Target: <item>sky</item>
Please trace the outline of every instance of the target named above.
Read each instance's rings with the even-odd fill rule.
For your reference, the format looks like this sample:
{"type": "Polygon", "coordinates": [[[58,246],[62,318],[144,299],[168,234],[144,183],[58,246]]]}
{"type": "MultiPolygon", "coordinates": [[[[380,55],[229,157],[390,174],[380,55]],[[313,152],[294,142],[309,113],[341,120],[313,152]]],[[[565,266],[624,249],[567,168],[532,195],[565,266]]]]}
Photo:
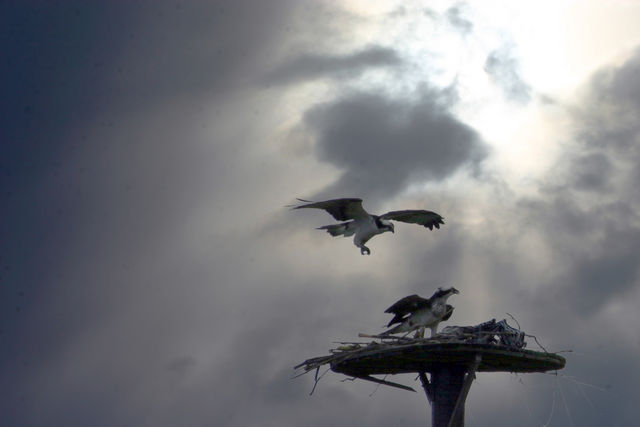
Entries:
{"type": "MultiPolygon", "coordinates": [[[[340,341],[355,341],[359,333],[379,333],[390,318],[383,310],[406,294],[429,296],[440,286],[454,286],[461,291],[449,300],[456,310],[445,325],[471,325],[504,317],[568,360],[565,370],[545,374],[479,373],[466,402],[468,426],[628,426],[636,424],[640,362],[640,265],[640,171],[640,3],[628,0],[450,2],[241,0],[100,2],[96,1],[0,1],[0,390],[0,417],[11,426],[352,426],[428,426],[430,410],[424,395],[358,381],[328,371],[313,393],[313,374],[293,379],[295,364],[326,353],[340,341]],[[334,222],[324,211],[286,209],[297,197],[313,200],[359,196],[372,214],[401,209],[428,209],[443,215],[446,225],[434,232],[404,223],[368,242],[372,255],[362,256],[350,239],[334,238],[314,228],[334,222]]],[[[387,379],[420,389],[412,374],[387,379]]],[[[527,348],[541,350],[531,338],[527,348]]]]}

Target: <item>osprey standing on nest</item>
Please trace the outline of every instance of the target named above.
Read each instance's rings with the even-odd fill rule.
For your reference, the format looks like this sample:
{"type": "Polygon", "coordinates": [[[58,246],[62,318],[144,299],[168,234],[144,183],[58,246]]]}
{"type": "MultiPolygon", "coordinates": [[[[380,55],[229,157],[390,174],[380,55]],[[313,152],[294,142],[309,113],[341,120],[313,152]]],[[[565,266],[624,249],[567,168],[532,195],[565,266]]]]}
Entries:
{"type": "Polygon", "coordinates": [[[419,329],[415,336],[423,337],[425,327],[429,327],[431,331],[431,338],[436,334],[437,327],[440,322],[449,319],[453,311],[454,307],[446,303],[447,299],[454,294],[458,294],[460,292],[453,287],[446,289],[438,288],[431,298],[426,299],[416,295],[407,296],[398,301],[386,310],[385,313],[393,313],[394,317],[387,326],[388,327],[394,324],[400,323],[395,327],[379,335],[387,335],[405,332],[408,333],[414,330],[419,329]]]}
{"type": "Polygon", "coordinates": [[[364,245],[369,240],[376,235],[389,231],[394,232],[394,225],[390,220],[419,224],[431,230],[440,228],[440,224],[444,224],[443,217],[436,213],[425,210],[409,210],[391,211],[379,216],[367,213],[362,206],[362,199],[356,198],[343,198],[317,202],[312,202],[302,199],[298,200],[307,204],[292,207],[293,209],[310,208],[324,209],[338,221],[348,221],[337,224],[323,226],[318,228],[326,231],[333,236],[342,236],[346,237],[354,235],[354,244],[361,249],[361,255],[370,254],[370,249],[364,245]]]}

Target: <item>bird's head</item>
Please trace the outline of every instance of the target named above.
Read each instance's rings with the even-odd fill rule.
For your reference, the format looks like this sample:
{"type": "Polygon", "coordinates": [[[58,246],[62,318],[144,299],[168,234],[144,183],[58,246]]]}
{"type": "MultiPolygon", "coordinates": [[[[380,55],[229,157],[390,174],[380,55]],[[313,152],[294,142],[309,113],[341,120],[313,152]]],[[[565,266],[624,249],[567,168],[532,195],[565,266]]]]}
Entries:
{"type": "Polygon", "coordinates": [[[459,294],[459,292],[456,288],[452,287],[445,289],[444,289],[440,287],[434,294],[431,298],[440,298],[445,300],[451,296],[455,294],[459,294]]]}
{"type": "Polygon", "coordinates": [[[381,222],[386,229],[388,231],[392,231],[390,232],[395,233],[395,228],[393,222],[387,220],[381,219],[381,222]]]}

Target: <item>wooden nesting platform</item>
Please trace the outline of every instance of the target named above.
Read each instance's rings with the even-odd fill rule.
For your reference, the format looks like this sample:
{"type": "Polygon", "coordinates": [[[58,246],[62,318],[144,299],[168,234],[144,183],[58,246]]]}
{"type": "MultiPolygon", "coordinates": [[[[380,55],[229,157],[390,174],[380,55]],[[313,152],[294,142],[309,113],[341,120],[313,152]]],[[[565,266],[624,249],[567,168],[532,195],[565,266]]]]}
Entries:
{"type": "Polygon", "coordinates": [[[367,343],[344,342],[329,355],[308,359],[294,368],[304,370],[300,375],[312,370],[316,371],[316,385],[322,376],[318,377],[319,367],[328,364],[333,371],[352,377],[411,391],[416,391],[407,386],[386,380],[386,375],[409,373],[417,373],[432,409],[432,427],[464,427],[464,409],[465,401],[476,372],[506,372],[523,373],[544,372],[564,368],[566,361],[562,356],[554,353],[525,350],[525,336],[536,338],[510,326],[504,320],[497,322],[493,319],[475,326],[459,326],[447,327],[438,335],[429,339],[360,334],[359,336],[381,339],[367,343]],[[384,375],[383,380],[372,375],[384,375]]]}
{"type": "Polygon", "coordinates": [[[538,372],[543,372],[562,369],[565,365],[565,359],[557,354],[512,348],[493,344],[463,343],[457,342],[441,343],[414,343],[402,345],[382,346],[352,353],[330,363],[332,370],[349,376],[360,377],[374,375],[379,375],[424,372],[432,372],[443,365],[467,367],[473,364],[477,354],[481,356],[481,361],[476,370],[482,372],[513,372],[517,373],[538,372]]]}

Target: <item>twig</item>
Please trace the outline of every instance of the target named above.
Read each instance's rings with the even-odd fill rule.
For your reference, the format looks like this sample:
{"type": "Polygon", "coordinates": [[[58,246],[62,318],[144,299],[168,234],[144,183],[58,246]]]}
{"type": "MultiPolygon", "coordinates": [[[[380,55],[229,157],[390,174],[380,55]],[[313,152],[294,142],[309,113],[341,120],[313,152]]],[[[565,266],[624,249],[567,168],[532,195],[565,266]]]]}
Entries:
{"type": "MultiPolygon", "coordinates": [[[[381,383],[378,383],[375,387],[372,393],[369,394],[369,397],[372,397],[378,389],[380,387],[381,383]]],[[[383,380],[387,380],[386,379],[388,375],[385,375],[383,378],[383,380]]]]}
{"type": "Polygon", "coordinates": [[[565,378],[577,384],[593,388],[599,391],[606,392],[610,392],[604,388],[600,387],[587,383],[579,381],[574,377],[561,374],[558,374],[560,377],[565,378]]]}
{"type": "Polygon", "coordinates": [[[422,386],[427,396],[427,398],[430,404],[432,404],[434,399],[433,400],[433,396],[431,384],[429,380],[424,371],[420,371],[418,377],[419,377],[422,384],[422,386]]]}
{"type": "Polygon", "coordinates": [[[507,312],[506,314],[513,319],[516,323],[518,327],[518,331],[519,329],[521,332],[521,327],[519,323],[515,317],[509,313],[507,312]]]}
{"type": "Polygon", "coordinates": [[[566,412],[569,417],[572,426],[575,426],[573,419],[566,400],[563,392],[562,389],[561,385],[557,379],[556,380],[557,386],[558,388],[564,404],[566,412]]]}
{"type": "Polygon", "coordinates": [[[578,390],[579,390],[587,402],[590,408],[594,410],[594,406],[591,400],[588,396],[583,388],[579,385],[577,385],[578,390]]]}
{"type": "Polygon", "coordinates": [[[359,333],[357,337],[368,338],[372,338],[386,340],[404,340],[411,341],[415,340],[415,338],[407,337],[406,334],[404,336],[382,335],[376,335],[363,333],[359,333]]]}
{"type": "Polygon", "coordinates": [[[330,368],[326,368],[328,369],[319,377],[318,378],[319,365],[316,370],[315,379],[314,377],[315,382],[313,387],[309,395],[311,396],[315,390],[316,387],[321,378],[330,370],[330,368]]]}
{"type": "Polygon", "coordinates": [[[556,398],[556,394],[557,390],[555,388],[553,392],[553,397],[551,410],[548,418],[545,424],[543,424],[543,427],[545,427],[549,426],[549,424],[552,418],[555,406],[556,398]]]}
{"type": "Polygon", "coordinates": [[[550,353],[546,350],[546,348],[541,345],[536,336],[527,334],[525,332],[525,336],[533,338],[540,348],[542,348],[546,353],[550,353]]]}
{"type": "Polygon", "coordinates": [[[365,375],[361,376],[356,376],[356,379],[357,378],[377,383],[382,384],[401,389],[410,391],[415,392],[415,389],[412,388],[401,384],[376,378],[369,375],[365,375]]]}

